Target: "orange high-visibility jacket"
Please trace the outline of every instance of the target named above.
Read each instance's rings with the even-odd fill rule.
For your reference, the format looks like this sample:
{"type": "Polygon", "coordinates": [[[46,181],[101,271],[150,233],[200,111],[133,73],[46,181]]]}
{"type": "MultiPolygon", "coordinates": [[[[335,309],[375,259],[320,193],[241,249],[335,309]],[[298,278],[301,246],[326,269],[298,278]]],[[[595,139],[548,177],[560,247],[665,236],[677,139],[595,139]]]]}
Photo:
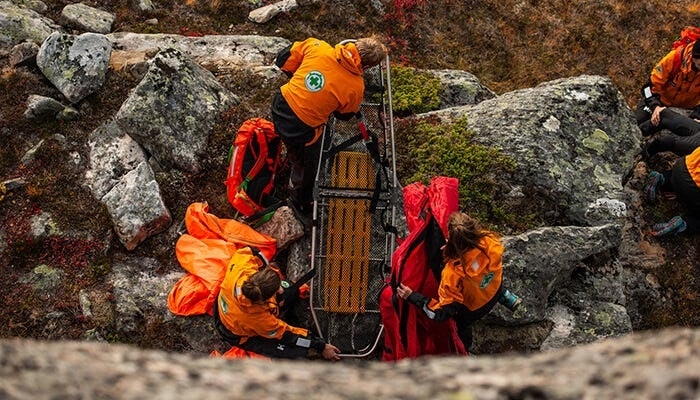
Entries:
{"type": "Polygon", "coordinates": [[[257,336],[273,339],[281,339],[286,330],[304,337],[308,335],[308,330],[289,325],[278,318],[278,306],[275,296],[268,300],[266,304],[255,304],[243,295],[241,288],[245,281],[264,265],[262,260],[253,253],[250,247],[244,247],[237,250],[227,267],[226,274],[221,284],[218,299],[218,308],[220,320],[230,332],[241,337],[241,345],[250,337],[257,336]]]}
{"type": "Polygon", "coordinates": [[[177,241],[175,250],[178,261],[187,272],[182,278],[175,283],[168,296],[167,302],[169,310],[176,315],[185,316],[204,314],[213,315],[213,307],[219,291],[219,286],[225,275],[226,267],[238,248],[246,246],[253,246],[258,249],[269,259],[273,257],[276,251],[276,239],[258,232],[250,226],[236,220],[219,218],[209,212],[209,205],[205,203],[193,203],[186,209],[185,220],[188,233],[182,235],[177,241]]]}
{"type": "Polygon", "coordinates": [[[437,309],[456,302],[463,304],[471,311],[475,311],[490,301],[496,294],[501,285],[502,279],[502,255],[504,249],[498,238],[489,235],[484,237],[480,243],[482,250],[477,248],[466,252],[462,258],[448,261],[443,269],[438,290],[438,300],[432,299],[428,305],[429,309],[437,309]]]}
{"type": "Polygon", "coordinates": [[[685,157],[686,166],[691,177],[697,186],[700,187],[700,147],[698,147],[689,155],[685,157]]]}
{"type": "Polygon", "coordinates": [[[665,56],[660,61],[651,72],[650,79],[652,85],[651,89],[654,94],[659,94],[661,102],[663,106],[670,106],[688,109],[694,108],[700,104],[700,71],[693,68],[692,61],[692,49],[694,41],[681,49],[671,51],[665,56]],[[682,51],[680,68],[674,76],[672,76],[674,69],[674,60],[676,56],[676,51],[682,51]]]}
{"type": "Polygon", "coordinates": [[[317,127],[327,122],[329,115],[335,111],[342,113],[357,113],[363,98],[364,90],[363,70],[359,54],[354,43],[339,44],[334,47],[320,39],[310,38],[303,41],[294,43],[291,48],[289,57],[280,68],[286,72],[293,73],[291,79],[280,89],[283,97],[300,120],[310,127],[317,127]]]}

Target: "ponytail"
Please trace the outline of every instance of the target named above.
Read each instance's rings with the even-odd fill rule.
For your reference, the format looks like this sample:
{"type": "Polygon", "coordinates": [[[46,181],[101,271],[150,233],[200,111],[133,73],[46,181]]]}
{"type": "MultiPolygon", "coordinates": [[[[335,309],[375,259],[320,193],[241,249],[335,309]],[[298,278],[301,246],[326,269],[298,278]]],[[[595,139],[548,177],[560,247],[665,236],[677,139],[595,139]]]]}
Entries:
{"type": "Polygon", "coordinates": [[[265,266],[250,276],[250,278],[243,283],[241,289],[244,296],[254,303],[263,303],[275,295],[280,286],[280,278],[277,272],[273,269],[265,266]]]}

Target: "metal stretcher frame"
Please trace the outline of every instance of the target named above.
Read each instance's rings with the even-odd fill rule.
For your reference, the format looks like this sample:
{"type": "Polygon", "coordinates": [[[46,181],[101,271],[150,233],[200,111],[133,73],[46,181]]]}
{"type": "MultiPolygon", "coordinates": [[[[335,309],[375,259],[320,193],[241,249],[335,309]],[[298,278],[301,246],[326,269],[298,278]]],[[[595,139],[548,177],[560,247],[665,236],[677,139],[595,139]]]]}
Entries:
{"type": "Polygon", "coordinates": [[[310,285],[310,310],[317,333],[340,349],[342,357],[366,357],[374,352],[383,334],[383,328],[379,307],[379,295],[385,283],[396,242],[395,232],[390,228],[396,225],[398,180],[396,176],[395,148],[389,62],[388,55],[380,66],[365,70],[365,97],[361,106],[362,120],[341,121],[331,117],[324,130],[315,182],[311,250],[311,267],[316,273],[310,285]],[[361,132],[361,125],[365,126],[373,138],[353,141],[361,132]],[[376,146],[376,153],[371,151],[372,146],[376,146]]]}

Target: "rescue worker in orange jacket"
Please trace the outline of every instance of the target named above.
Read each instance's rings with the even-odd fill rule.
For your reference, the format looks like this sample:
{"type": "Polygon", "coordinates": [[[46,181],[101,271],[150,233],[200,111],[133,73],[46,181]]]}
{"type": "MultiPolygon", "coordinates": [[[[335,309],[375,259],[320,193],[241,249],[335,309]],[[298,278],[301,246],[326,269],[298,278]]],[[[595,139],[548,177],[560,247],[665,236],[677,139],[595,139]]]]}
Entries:
{"type": "Polygon", "coordinates": [[[482,229],[478,222],[465,213],[457,212],[451,214],[448,223],[448,237],[443,250],[443,258],[445,262],[438,289],[438,299],[431,299],[401,283],[397,288],[397,294],[402,298],[421,308],[428,318],[439,321],[454,318],[457,325],[458,335],[467,349],[472,345],[472,323],[484,316],[499,302],[514,311],[522,300],[502,286],[502,261],[503,247],[500,241],[494,233],[482,229]]]}
{"type": "Polygon", "coordinates": [[[277,294],[282,294],[281,279],[277,271],[268,265],[261,254],[250,247],[245,247],[238,250],[229,263],[214,309],[215,326],[224,340],[237,347],[273,358],[299,359],[309,356],[309,350],[314,349],[327,360],[339,360],[338,349],[320,338],[309,334],[307,329],[291,326],[279,318],[280,308],[284,304],[278,304],[277,294]]]}
{"type": "Polygon", "coordinates": [[[650,202],[657,202],[660,190],[674,192],[679,202],[685,206],[686,214],[675,216],[668,221],[656,224],[652,227],[651,234],[655,236],[661,236],[685,232],[689,234],[700,232],[700,146],[689,154],[678,159],[670,171],[661,172],[651,171],[643,190],[646,200],[650,202]]]}
{"type": "Polygon", "coordinates": [[[662,129],[668,129],[678,135],[687,136],[700,129],[700,40],[690,43],[684,47],[670,52],[658,62],[652,71],[649,79],[642,89],[642,99],[635,113],[638,125],[644,136],[648,136],[662,129]],[[688,117],[666,108],[675,107],[693,110],[688,117]],[[680,52],[680,58],[677,58],[677,52],[680,52]]]}
{"type": "Polygon", "coordinates": [[[274,94],[271,109],[272,119],[276,129],[287,149],[287,157],[290,164],[290,200],[295,208],[305,214],[311,213],[312,190],[319,155],[320,145],[318,139],[331,113],[340,119],[348,120],[359,112],[364,93],[364,84],[363,73],[364,69],[378,65],[385,59],[387,52],[386,47],[374,36],[332,46],[324,41],[314,38],[296,42],[278,53],[275,63],[291,79],[274,94]]]}

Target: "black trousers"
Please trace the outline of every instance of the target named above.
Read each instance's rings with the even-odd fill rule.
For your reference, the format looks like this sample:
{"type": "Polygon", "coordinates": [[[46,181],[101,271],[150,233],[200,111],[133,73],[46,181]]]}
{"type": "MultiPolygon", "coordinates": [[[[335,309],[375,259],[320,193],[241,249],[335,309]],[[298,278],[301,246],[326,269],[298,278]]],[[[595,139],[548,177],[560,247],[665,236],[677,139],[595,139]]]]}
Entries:
{"type": "Polygon", "coordinates": [[[292,199],[303,212],[310,212],[313,199],[313,189],[319,161],[321,140],[317,140],[314,144],[307,146],[303,143],[300,144],[294,141],[286,142],[283,137],[287,151],[287,160],[290,165],[290,174],[289,189],[292,199]]]}
{"type": "Polygon", "coordinates": [[[310,205],[313,199],[313,189],[320,152],[320,140],[316,141],[312,146],[304,145],[314,138],[315,128],[309,126],[302,122],[294,113],[278,89],[273,98],[271,110],[272,118],[276,131],[285,145],[287,152],[287,160],[290,165],[290,175],[289,188],[291,200],[304,211],[311,211],[310,205]]]}
{"type": "Polygon", "coordinates": [[[472,323],[487,315],[496,304],[505,291],[505,288],[502,284],[501,286],[493,298],[483,306],[475,310],[470,310],[466,307],[460,307],[458,312],[454,317],[457,327],[458,335],[466,349],[471,348],[473,341],[473,332],[472,323]]]}
{"type": "Polygon", "coordinates": [[[700,232],[700,189],[690,175],[685,162],[685,157],[681,157],[675,164],[670,175],[670,184],[672,191],[676,193],[679,202],[686,207],[687,212],[682,216],[687,225],[686,230],[687,234],[692,234],[700,232]]]}
{"type": "Polygon", "coordinates": [[[700,131],[690,136],[666,135],[652,141],[649,149],[653,149],[653,154],[665,151],[670,151],[680,156],[688,155],[693,152],[696,148],[700,147],[700,131]]]}
{"type": "MultiPolygon", "coordinates": [[[[657,127],[647,126],[646,129],[652,130],[645,133],[650,134],[661,130],[666,129],[679,136],[691,136],[700,133],[700,123],[685,115],[676,112],[666,107],[661,113],[661,121],[657,127]]],[[[635,117],[640,128],[650,123],[651,114],[642,100],[635,111],[635,117]]]]}

